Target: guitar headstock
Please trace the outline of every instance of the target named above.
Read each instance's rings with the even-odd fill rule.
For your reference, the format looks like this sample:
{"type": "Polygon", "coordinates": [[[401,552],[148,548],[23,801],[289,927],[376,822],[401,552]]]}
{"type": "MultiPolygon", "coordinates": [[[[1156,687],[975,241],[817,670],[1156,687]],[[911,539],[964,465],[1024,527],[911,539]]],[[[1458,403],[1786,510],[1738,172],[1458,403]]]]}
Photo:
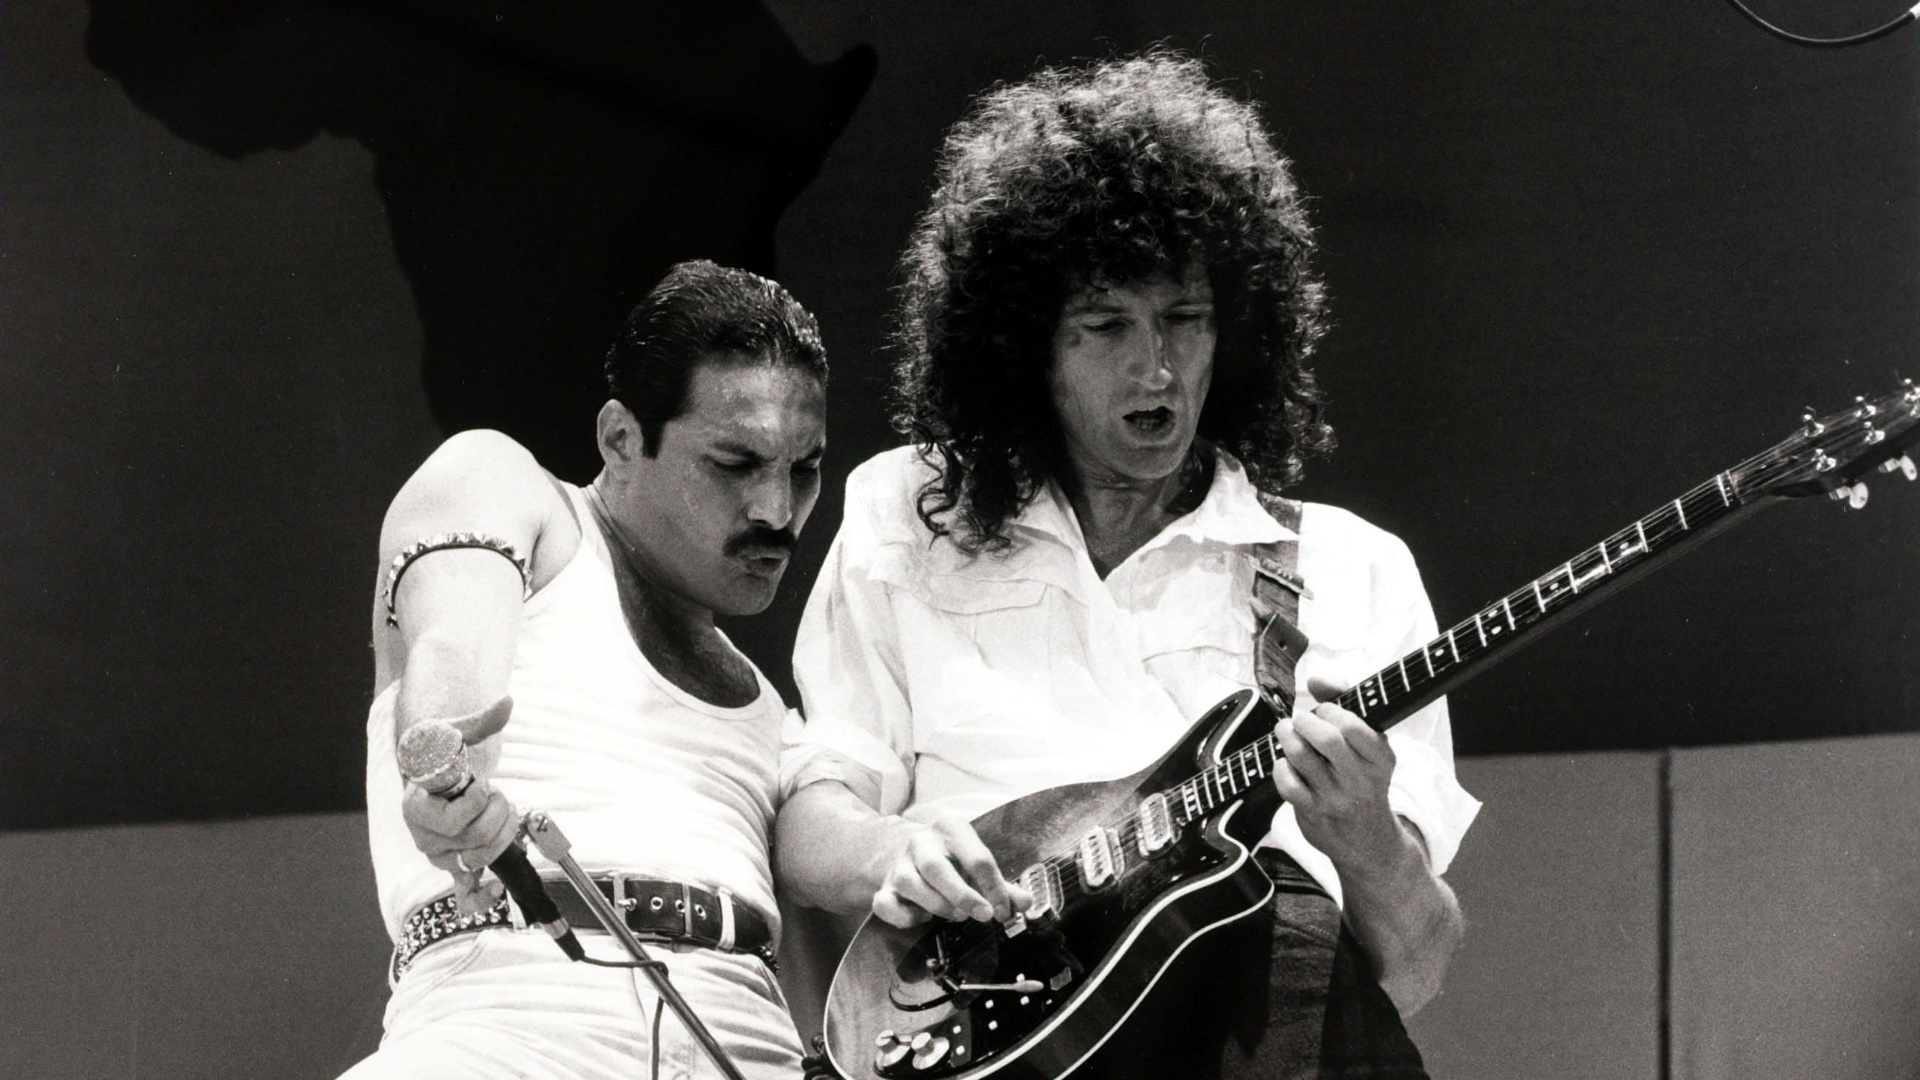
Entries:
{"type": "Polygon", "coordinates": [[[1875,399],[1859,398],[1851,409],[1816,418],[1810,410],[1796,434],[1729,471],[1729,476],[1744,499],[1760,496],[1799,497],[1825,492],[1858,508],[1866,499],[1863,477],[1877,468],[1886,472],[1900,471],[1913,480],[1917,470],[1905,451],[1920,439],[1920,389],[1909,379],[1896,391],[1875,399]]]}

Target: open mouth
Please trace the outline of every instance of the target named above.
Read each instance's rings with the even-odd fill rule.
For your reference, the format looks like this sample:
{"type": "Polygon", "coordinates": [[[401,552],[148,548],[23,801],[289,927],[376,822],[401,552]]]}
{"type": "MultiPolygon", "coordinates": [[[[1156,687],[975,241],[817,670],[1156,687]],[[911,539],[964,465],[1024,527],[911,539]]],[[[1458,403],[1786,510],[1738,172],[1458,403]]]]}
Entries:
{"type": "Polygon", "coordinates": [[[1174,412],[1169,408],[1162,406],[1150,409],[1136,410],[1125,414],[1123,418],[1131,429],[1143,435],[1161,435],[1172,427],[1174,420],[1174,412]]]}

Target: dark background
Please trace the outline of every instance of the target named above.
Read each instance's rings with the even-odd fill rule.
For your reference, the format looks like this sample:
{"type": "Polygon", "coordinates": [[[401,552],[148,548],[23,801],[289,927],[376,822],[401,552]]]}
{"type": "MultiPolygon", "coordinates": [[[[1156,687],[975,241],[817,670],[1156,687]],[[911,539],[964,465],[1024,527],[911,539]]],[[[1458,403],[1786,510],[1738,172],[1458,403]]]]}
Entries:
{"type": "MultiPolygon", "coordinates": [[[[1333,2],[1251,12],[1223,3],[732,3],[671,15],[685,5],[61,1],[0,12],[0,829],[227,817],[360,806],[375,538],[386,499],[446,431],[479,423],[506,428],[574,479],[590,470],[591,371],[620,314],[671,261],[698,254],[774,272],[820,316],[834,364],[828,487],[779,604],[734,634],[780,680],[801,601],[839,515],[838,480],[891,439],[879,403],[882,330],[895,253],[925,193],[939,136],[978,89],[1036,66],[1167,42],[1203,54],[1217,76],[1260,100],[1313,200],[1337,324],[1319,359],[1343,445],[1300,493],[1351,507],[1409,541],[1444,622],[1454,621],[1793,428],[1802,407],[1835,408],[1910,371],[1920,191],[1914,30],[1849,50],[1806,50],[1769,38],[1718,0],[1634,4],[1333,2]]],[[[1798,504],[1743,527],[1454,696],[1456,740],[1463,754],[1657,747],[1915,730],[1920,494],[1882,481],[1864,514],[1798,504]]],[[[1772,0],[1764,12],[1806,34],[1846,34],[1896,15],[1886,3],[1772,0]]]]}

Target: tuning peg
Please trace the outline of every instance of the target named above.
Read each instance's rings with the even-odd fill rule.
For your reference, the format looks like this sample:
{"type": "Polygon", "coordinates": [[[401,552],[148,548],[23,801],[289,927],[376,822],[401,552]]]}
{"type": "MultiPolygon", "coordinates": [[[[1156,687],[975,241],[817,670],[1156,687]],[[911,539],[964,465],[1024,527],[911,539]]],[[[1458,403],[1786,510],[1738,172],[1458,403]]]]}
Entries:
{"type": "Polygon", "coordinates": [[[1825,431],[1825,426],[1818,421],[1814,409],[1809,405],[1803,412],[1802,420],[1804,433],[1809,436],[1817,436],[1825,431]]]}
{"type": "Polygon", "coordinates": [[[1845,501],[1846,508],[1855,510],[1863,508],[1868,500],[1868,492],[1867,485],[1863,482],[1857,482],[1851,485],[1843,485],[1829,491],[1829,497],[1836,501],[1845,501]]]}
{"type": "Polygon", "coordinates": [[[1882,462],[1878,468],[1882,473],[1890,473],[1899,472],[1910,481],[1920,478],[1920,471],[1910,457],[1904,454],[1899,457],[1882,462]]]}

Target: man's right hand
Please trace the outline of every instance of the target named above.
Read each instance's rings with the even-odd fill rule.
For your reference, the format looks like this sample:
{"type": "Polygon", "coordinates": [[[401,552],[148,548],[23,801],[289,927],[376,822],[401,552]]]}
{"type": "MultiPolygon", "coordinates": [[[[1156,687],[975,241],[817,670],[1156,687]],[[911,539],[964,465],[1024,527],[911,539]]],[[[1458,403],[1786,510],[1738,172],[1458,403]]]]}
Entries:
{"type": "Polygon", "coordinates": [[[519,828],[518,815],[504,795],[492,789],[484,777],[476,777],[463,793],[452,800],[430,793],[410,780],[405,785],[401,812],[417,847],[433,865],[450,873],[456,882],[456,897],[463,911],[488,908],[501,895],[497,883],[483,890],[480,879],[487,866],[515,839],[519,828]]]}
{"type": "Polygon", "coordinates": [[[936,916],[952,920],[1004,921],[1016,912],[1023,913],[1033,904],[1029,890],[1004,879],[995,859],[969,823],[957,820],[941,820],[932,824],[902,821],[879,888],[872,899],[873,915],[896,927],[912,927],[936,916]]]}

